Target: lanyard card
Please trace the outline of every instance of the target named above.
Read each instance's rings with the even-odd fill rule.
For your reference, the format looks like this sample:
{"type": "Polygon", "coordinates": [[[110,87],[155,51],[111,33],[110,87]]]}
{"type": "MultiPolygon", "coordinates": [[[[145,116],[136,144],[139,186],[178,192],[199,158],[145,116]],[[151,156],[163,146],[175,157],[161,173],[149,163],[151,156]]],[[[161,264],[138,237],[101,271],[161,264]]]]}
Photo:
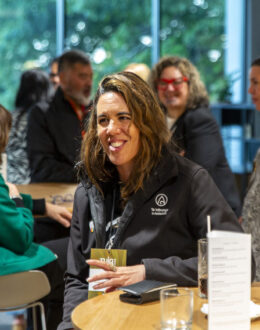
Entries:
{"type": "MultiPolygon", "coordinates": [[[[113,249],[100,249],[92,248],[91,251],[90,259],[95,259],[106,262],[112,265],[117,267],[120,266],[126,266],[127,252],[127,250],[113,249]]],[[[88,298],[89,299],[102,294],[104,293],[105,289],[94,290],[96,289],[92,288],[97,284],[101,282],[102,281],[94,281],[96,282],[89,283],[88,298]]],[[[104,270],[94,266],[90,266],[89,271],[89,277],[102,273],[104,270]]]]}

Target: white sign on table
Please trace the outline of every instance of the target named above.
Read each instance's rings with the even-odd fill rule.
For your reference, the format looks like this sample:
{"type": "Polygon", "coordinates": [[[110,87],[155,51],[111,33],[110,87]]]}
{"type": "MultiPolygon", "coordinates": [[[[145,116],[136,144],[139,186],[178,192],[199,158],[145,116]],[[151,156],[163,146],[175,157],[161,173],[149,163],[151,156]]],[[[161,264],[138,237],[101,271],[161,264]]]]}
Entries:
{"type": "Polygon", "coordinates": [[[251,234],[222,231],[211,231],[208,235],[208,297],[209,307],[208,326],[209,330],[232,330],[237,329],[245,330],[250,329],[250,305],[251,271],[251,234]]]}

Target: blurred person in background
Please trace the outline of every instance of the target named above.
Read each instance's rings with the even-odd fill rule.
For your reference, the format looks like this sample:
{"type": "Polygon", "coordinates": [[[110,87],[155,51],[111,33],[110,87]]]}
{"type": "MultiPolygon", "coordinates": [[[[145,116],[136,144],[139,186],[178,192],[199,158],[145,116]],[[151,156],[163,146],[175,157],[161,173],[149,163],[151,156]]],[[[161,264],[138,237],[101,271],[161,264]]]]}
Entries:
{"type": "MultiPolygon", "coordinates": [[[[258,149],[254,161],[254,168],[250,178],[248,187],[246,195],[244,199],[242,211],[242,226],[246,233],[251,233],[252,239],[252,247],[256,263],[256,281],[260,281],[260,149],[258,149]]],[[[252,101],[255,106],[257,111],[260,111],[260,58],[257,58],[252,62],[249,76],[250,82],[248,91],[252,98],[252,101]]]]}
{"type": "Polygon", "coordinates": [[[125,71],[132,72],[136,74],[142,78],[143,80],[147,82],[151,71],[149,67],[144,63],[130,63],[129,66],[128,64],[124,70],[125,71]]]}
{"type": "MultiPolygon", "coordinates": [[[[51,203],[47,202],[44,198],[36,199],[32,199],[31,195],[25,194],[20,194],[16,185],[6,180],[5,183],[8,186],[11,196],[19,198],[23,197],[23,203],[32,211],[34,215],[41,215],[41,217],[36,217],[34,223],[34,241],[38,243],[59,239],[63,238],[68,239],[72,215],[70,211],[65,207],[51,203]]],[[[10,118],[10,121],[6,127],[4,131],[2,127],[2,133],[0,143],[0,152],[1,156],[5,150],[6,144],[8,140],[9,132],[11,126],[12,120],[11,114],[0,104],[0,108],[3,118],[10,118]],[[5,114],[8,113],[8,116],[5,114]]],[[[64,257],[63,260],[66,266],[66,255],[65,257],[67,246],[64,250],[62,242],[60,250],[64,257]]],[[[59,244],[56,244],[57,248],[59,244]]],[[[56,243],[59,241],[54,241],[56,243]]]]}
{"type": "Polygon", "coordinates": [[[38,106],[36,111],[30,112],[27,136],[28,153],[32,182],[64,182],[71,183],[76,182],[76,173],[74,167],[78,160],[83,133],[83,124],[88,114],[91,94],[92,82],[93,73],[89,57],[83,52],[78,50],[71,50],[66,52],[59,57],[58,70],[59,74],[60,84],[51,102],[48,106],[38,106]]]}
{"type": "Polygon", "coordinates": [[[241,204],[234,177],[229,167],[225,154],[221,136],[218,125],[211,113],[209,107],[209,98],[205,87],[200,78],[199,72],[191,62],[185,58],[174,56],[168,56],[162,58],[152,69],[151,75],[149,81],[151,86],[158,98],[165,113],[166,122],[168,127],[171,131],[173,140],[179,153],[189,159],[197,163],[207,169],[221,192],[238,217],[241,215],[241,204]]]}
{"type": "Polygon", "coordinates": [[[59,59],[60,58],[56,57],[51,61],[50,66],[50,68],[49,77],[52,84],[56,91],[57,87],[58,88],[60,81],[58,71],[58,65],[59,59]]]}
{"type": "MultiPolygon", "coordinates": [[[[35,220],[32,215],[32,212],[37,214],[44,210],[47,214],[66,227],[70,227],[71,214],[63,207],[46,203],[44,199],[40,200],[33,200],[30,195],[20,194],[16,186],[10,182],[5,182],[0,173],[0,217],[1,221],[0,240],[0,276],[34,269],[38,269],[44,272],[48,277],[51,287],[51,293],[42,300],[45,309],[47,325],[47,330],[56,330],[57,326],[61,320],[63,299],[64,283],[63,278],[66,267],[66,259],[61,256],[60,251],[66,256],[68,240],[45,241],[42,245],[34,243],[34,234],[35,220]]],[[[11,115],[4,107],[0,105],[0,165],[1,163],[1,156],[5,149],[7,142],[12,119],[11,115]]],[[[17,316],[16,325],[20,323],[19,316],[17,316]]]]}
{"type": "Polygon", "coordinates": [[[8,145],[6,150],[7,154],[7,177],[8,181],[17,184],[26,184],[30,182],[30,171],[27,150],[27,140],[26,140],[28,124],[28,117],[30,112],[33,111],[37,103],[41,104],[47,104],[53,94],[52,86],[46,73],[38,69],[27,70],[22,74],[18,90],[15,101],[15,110],[12,115],[12,127],[10,133],[8,145]]]}
{"type": "MultiPolygon", "coordinates": [[[[7,149],[7,180],[6,185],[8,185],[10,191],[17,191],[17,187],[12,183],[19,184],[27,184],[30,180],[30,171],[27,152],[27,142],[28,120],[30,114],[49,107],[50,101],[53,95],[53,88],[47,74],[40,70],[35,69],[26,71],[22,74],[20,84],[16,98],[16,109],[13,114],[13,121],[9,137],[7,149]]],[[[50,244],[59,256],[59,260],[64,271],[66,268],[66,254],[72,214],[64,207],[46,202],[45,198],[39,199],[32,199],[30,195],[23,195],[23,199],[26,200],[25,205],[31,209],[34,215],[41,215],[40,217],[36,217],[34,221],[34,242],[41,243],[51,240],[50,244]]],[[[14,195],[21,196],[19,193],[14,195]]]]}

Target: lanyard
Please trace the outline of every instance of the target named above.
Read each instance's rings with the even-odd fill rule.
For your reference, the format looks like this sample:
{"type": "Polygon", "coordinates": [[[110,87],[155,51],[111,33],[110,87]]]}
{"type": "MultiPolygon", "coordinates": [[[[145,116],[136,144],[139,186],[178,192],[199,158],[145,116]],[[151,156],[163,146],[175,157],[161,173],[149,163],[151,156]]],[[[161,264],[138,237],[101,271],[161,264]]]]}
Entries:
{"type": "Polygon", "coordinates": [[[106,227],[106,233],[109,229],[109,238],[106,244],[105,248],[107,249],[111,249],[113,245],[116,232],[113,235],[113,229],[117,229],[119,225],[120,221],[120,217],[116,217],[118,218],[114,219],[115,214],[115,210],[116,198],[117,187],[116,186],[113,190],[112,205],[110,220],[107,224],[106,227]]]}

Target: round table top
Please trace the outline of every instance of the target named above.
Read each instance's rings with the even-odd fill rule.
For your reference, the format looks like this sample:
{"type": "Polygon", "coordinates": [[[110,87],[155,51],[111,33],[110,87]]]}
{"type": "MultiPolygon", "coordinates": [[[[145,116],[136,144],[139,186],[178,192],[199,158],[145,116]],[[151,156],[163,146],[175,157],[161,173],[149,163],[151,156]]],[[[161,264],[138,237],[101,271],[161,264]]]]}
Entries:
{"type": "Polygon", "coordinates": [[[72,212],[73,206],[73,200],[75,191],[77,186],[76,184],[62,183],[29,183],[31,184],[17,185],[17,187],[20,193],[30,194],[34,199],[41,198],[45,198],[47,202],[54,203],[65,207],[72,212]]]}
{"type": "MultiPolygon", "coordinates": [[[[72,314],[72,321],[75,329],[87,330],[95,330],[104,329],[109,330],[122,329],[133,330],[144,329],[146,330],[151,329],[156,330],[160,329],[160,302],[157,301],[140,305],[136,305],[122,302],[119,300],[119,296],[123,291],[116,291],[111,293],[106,294],[84,301],[75,308],[72,314]]],[[[192,330],[196,330],[207,329],[207,320],[204,314],[201,313],[200,309],[204,303],[208,303],[206,299],[201,299],[198,295],[198,288],[192,288],[194,295],[194,300],[193,321],[192,330]]],[[[251,298],[254,302],[260,304],[260,283],[254,283],[252,287],[251,298]]],[[[251,329],[260,329],[260,319],[251,322],[251,329]]]]}

